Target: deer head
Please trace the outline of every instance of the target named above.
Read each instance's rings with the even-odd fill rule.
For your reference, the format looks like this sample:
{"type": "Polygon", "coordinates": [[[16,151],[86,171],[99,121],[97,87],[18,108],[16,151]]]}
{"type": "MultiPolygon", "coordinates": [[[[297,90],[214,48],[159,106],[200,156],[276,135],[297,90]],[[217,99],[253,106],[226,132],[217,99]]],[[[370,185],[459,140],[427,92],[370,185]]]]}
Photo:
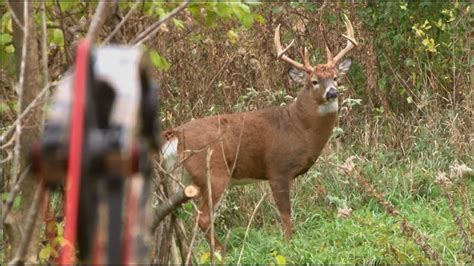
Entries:
{"type": "Polygon", "coordinates": [[[326,64],[319,64],[313,67],[310,63],[309,56],[307,49],[305,47],[304,52],[299,51],[303,58],[303,63],[300,63],[290,58],[285,54],[294,43],[294,39],[286,48],[283,48],[280,40],[280,24],[275,30],[274,41],[277,52],[277,57],[295,67],[289,70],[289,75],[292,80],[303,85],[311,97],[320,105],[329,104],[337,100],[337,84],[339,79],[347,73],[352,63],[350,57],[338,64],[339,61],[351,50],[358,44],[354,37],[354,33],[352,25],[348,18],[344,15],[345,24],[347,29],[347,34],[342,36],[347,39],[347,46],[334,57],[328,47],[324,37],[327,60],[326,64]]]}

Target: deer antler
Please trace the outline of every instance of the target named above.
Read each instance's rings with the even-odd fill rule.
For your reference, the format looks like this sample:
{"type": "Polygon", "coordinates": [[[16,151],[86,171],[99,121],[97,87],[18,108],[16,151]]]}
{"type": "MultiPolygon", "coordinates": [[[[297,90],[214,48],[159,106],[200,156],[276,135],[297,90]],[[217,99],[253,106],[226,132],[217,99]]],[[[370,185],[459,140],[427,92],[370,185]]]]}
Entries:
{"type": "MultiPolygon", "coordinates": [[[[347,43],[346,47],[337,54],[332,60],[328,57],[328,61],[332,63],[332,64],[336,64],[341,58],[351,50],[358,45],[357,41],[355,40],[353,27],[350,21],[344,13],[344,20],[347,30],[347,34],[345,35],[343,34],[342,36],[347,39],[347,43]]],[[[326,50],[330,52],[326,44],[326,50]]]]}
{"type": "Polygon", "coordinates": [[[280,38],[280,25],[281,27],[280,23],[275,30],[274,41],[277,52],[277,58],[282,60],[299,69],[308,72],[312,72],[314,68],[310,65],[309,60],[309,55],[306,49],[306,47],[304,52],[303,59],[304,64],[299,63],[285,55],[289,48],[294,44],[294,40],[292,40],[290,44],[285,48],[283,50],[280,38]]]}

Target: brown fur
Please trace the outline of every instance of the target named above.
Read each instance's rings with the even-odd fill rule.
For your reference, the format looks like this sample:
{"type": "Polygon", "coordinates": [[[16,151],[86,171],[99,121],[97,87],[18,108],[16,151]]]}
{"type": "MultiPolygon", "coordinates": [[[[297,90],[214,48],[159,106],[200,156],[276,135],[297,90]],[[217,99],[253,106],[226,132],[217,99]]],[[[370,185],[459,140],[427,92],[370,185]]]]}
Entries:
{"type": "Polygon", "coordinates": [[[323,79],[332,78],[337,74],[335,70],[335,68],[333,64],[327,63],[329,64],[321,64],[317,65],[314,69],[314,73],[317,73],[318,77],[323,79]]]}

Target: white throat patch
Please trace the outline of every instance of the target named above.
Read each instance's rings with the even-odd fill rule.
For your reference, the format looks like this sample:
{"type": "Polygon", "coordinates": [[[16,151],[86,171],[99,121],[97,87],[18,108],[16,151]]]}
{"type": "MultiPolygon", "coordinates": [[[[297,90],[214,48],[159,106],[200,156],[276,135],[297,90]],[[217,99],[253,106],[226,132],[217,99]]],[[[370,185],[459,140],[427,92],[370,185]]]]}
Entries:
{"type": "Polygon", "coordinates": [[[338,111],[338,103],[337,99],[329,102],[327,102],[319,106],[319,112],[322,116],[323,115],[331,113],[334,113],[338,111]]]}

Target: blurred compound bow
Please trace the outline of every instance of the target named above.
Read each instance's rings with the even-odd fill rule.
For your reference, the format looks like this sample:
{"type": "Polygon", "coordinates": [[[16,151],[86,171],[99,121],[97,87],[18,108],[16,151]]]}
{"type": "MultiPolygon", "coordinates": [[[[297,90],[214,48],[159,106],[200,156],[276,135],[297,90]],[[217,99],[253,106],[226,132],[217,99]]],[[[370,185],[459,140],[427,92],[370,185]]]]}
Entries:
{"type": "Polygon", "coordinates": [[[158,149],[158,125],[157,112],[158,88],[150,79],[146,57],[141,49],[122,46],[92,47],[86,39],[78,45],[76,56],[76,65],[72,73],[63,78],[55,94],[52,109],[48,114],[44,134],[40,142],[33,147],[32,156],[33,173],[50,185],[61,183],[66,175],[65,231],[64,236],[66,241],[61,260],[61,264],[72,264],[78,262],[108,264],[137,263],[146,263],[150,239],[149,230],[151,221],[150,212],[146,212],[150,187],[150,172],[149,153],[158,149]]]}

